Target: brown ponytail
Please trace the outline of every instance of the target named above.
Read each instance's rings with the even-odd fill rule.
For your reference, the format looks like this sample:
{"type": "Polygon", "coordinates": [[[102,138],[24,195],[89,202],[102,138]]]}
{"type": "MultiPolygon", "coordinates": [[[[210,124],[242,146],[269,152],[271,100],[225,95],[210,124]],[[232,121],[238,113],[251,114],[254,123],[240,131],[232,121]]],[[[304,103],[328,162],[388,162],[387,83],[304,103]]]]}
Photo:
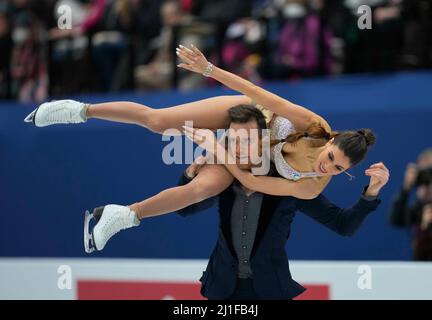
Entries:
{"type": "Polygon", "coordinates": [[[289,135],[284,139],[279,141],[272,141],[272,144],[275,144],[281,142],[295,143],[299,140],[306,137],[316,139],[323,139],[327,141],[328,141],[339,134],[338,132],[329,132],[318,122],[313,122],[306,130],[306,131],[295,132],[289,135]]]}

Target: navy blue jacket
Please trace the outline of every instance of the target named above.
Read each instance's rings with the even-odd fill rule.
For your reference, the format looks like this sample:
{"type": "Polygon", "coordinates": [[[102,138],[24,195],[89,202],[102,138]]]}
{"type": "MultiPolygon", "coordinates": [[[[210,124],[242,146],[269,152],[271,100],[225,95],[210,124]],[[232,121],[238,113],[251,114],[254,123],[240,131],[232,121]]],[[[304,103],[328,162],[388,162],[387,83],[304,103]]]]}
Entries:
{"type": "MultiPolygon", "coordinates": [[[[348,209],[343,209],[330,202],[322,195],[312,200],[303,200],[292,197],[287,197],[264,195],[254,244],[250,260],[253,273],[253,284],[257,295],[262,299],[291,299],[305,291],[303,287],[292,279],[285,249],[285,245],[290,233],[290,228],[296,211],[301,211],[338,234],[345,236],[350,236],[354,234],[368,214],[376,209],[380,202],[379,199],[369,201],[362,198],[352,207],[348,209]]],[[[231,232],[231,215],[235,194],[232,187],[228,188],[216,197],[207,199],[178,211],[181,216],[188,216],[209,208],[218,202],[220,220],[217,244],[210,257],[207,267],[200,280],[202,283],[201,294],[210,299],[228,299],[233,293],[236,286],[238,262],[233,246],[231,232]]],[[[178,184],[183,185],[190,181],[183,175],[178,184]]]]}

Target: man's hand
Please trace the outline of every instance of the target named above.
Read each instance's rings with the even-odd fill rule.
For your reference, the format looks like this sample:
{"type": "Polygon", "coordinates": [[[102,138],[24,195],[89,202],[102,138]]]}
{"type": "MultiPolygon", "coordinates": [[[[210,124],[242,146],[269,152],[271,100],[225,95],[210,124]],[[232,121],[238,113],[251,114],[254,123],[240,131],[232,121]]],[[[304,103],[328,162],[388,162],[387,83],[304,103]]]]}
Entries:
{"type": "Polygon", "coordinates": [[[193,179],[198,173],[201,168],[205,163],[206,162],[206,158],[203,156],[199,156],[186,170],[186,174],[188,178],[193,179]]]}
{"type": "Polygon", "coordinates": [[[370,180],[369,185],[365,193],[366,196],[377,196],[382,187],[388,182],[390,176],[389,171],[386,167],[381,161],[380,163],[376,163],[370,166],[365,172],[366,176],[370,176],[370,180]]]}

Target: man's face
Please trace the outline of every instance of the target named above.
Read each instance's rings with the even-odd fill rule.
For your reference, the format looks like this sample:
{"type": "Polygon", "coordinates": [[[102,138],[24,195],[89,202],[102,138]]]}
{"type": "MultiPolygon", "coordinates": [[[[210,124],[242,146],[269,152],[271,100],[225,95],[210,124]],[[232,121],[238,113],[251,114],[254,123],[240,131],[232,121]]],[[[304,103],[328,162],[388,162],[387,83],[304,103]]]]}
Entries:
{"type": "Polygon", "coordinates": [[[253,119],[245,123],[231,123],[228,132],[228,148],[232,156],[236,158],[236,163],[240,169],[250,169],[254,165],[259,165],[256,158],[261,155],[261,139],[258,133],[259,129],[256,120],[253,119]]]}

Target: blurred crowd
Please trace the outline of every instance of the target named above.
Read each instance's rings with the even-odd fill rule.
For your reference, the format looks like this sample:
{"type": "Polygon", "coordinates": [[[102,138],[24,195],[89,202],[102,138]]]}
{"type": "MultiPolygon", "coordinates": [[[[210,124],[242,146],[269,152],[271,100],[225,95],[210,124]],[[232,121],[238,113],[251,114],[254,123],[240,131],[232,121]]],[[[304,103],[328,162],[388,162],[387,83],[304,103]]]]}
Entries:
{"type": "Polygon", "coordinates": [[[23,102],[42,101],[52,96],[88,92],[113,92],[123,90],[149,91],[175,87],[186,90],[215,84],[207,79],[176,68],[175,44],[187,45],[192,43],[203,50],[212,62],[255,82],[270,79],[289,79],[332,74],[368,72],[389,72],[397,70],[432,68],[432,0],[178,0],[0,0],[0,99],[15,99],[23,102]],[[367,3],[372,9],[372,29],[360,30],[358,26],[358,7],[367,3]],[[71,26],[66,22],[70,13],[71,26]]]}

